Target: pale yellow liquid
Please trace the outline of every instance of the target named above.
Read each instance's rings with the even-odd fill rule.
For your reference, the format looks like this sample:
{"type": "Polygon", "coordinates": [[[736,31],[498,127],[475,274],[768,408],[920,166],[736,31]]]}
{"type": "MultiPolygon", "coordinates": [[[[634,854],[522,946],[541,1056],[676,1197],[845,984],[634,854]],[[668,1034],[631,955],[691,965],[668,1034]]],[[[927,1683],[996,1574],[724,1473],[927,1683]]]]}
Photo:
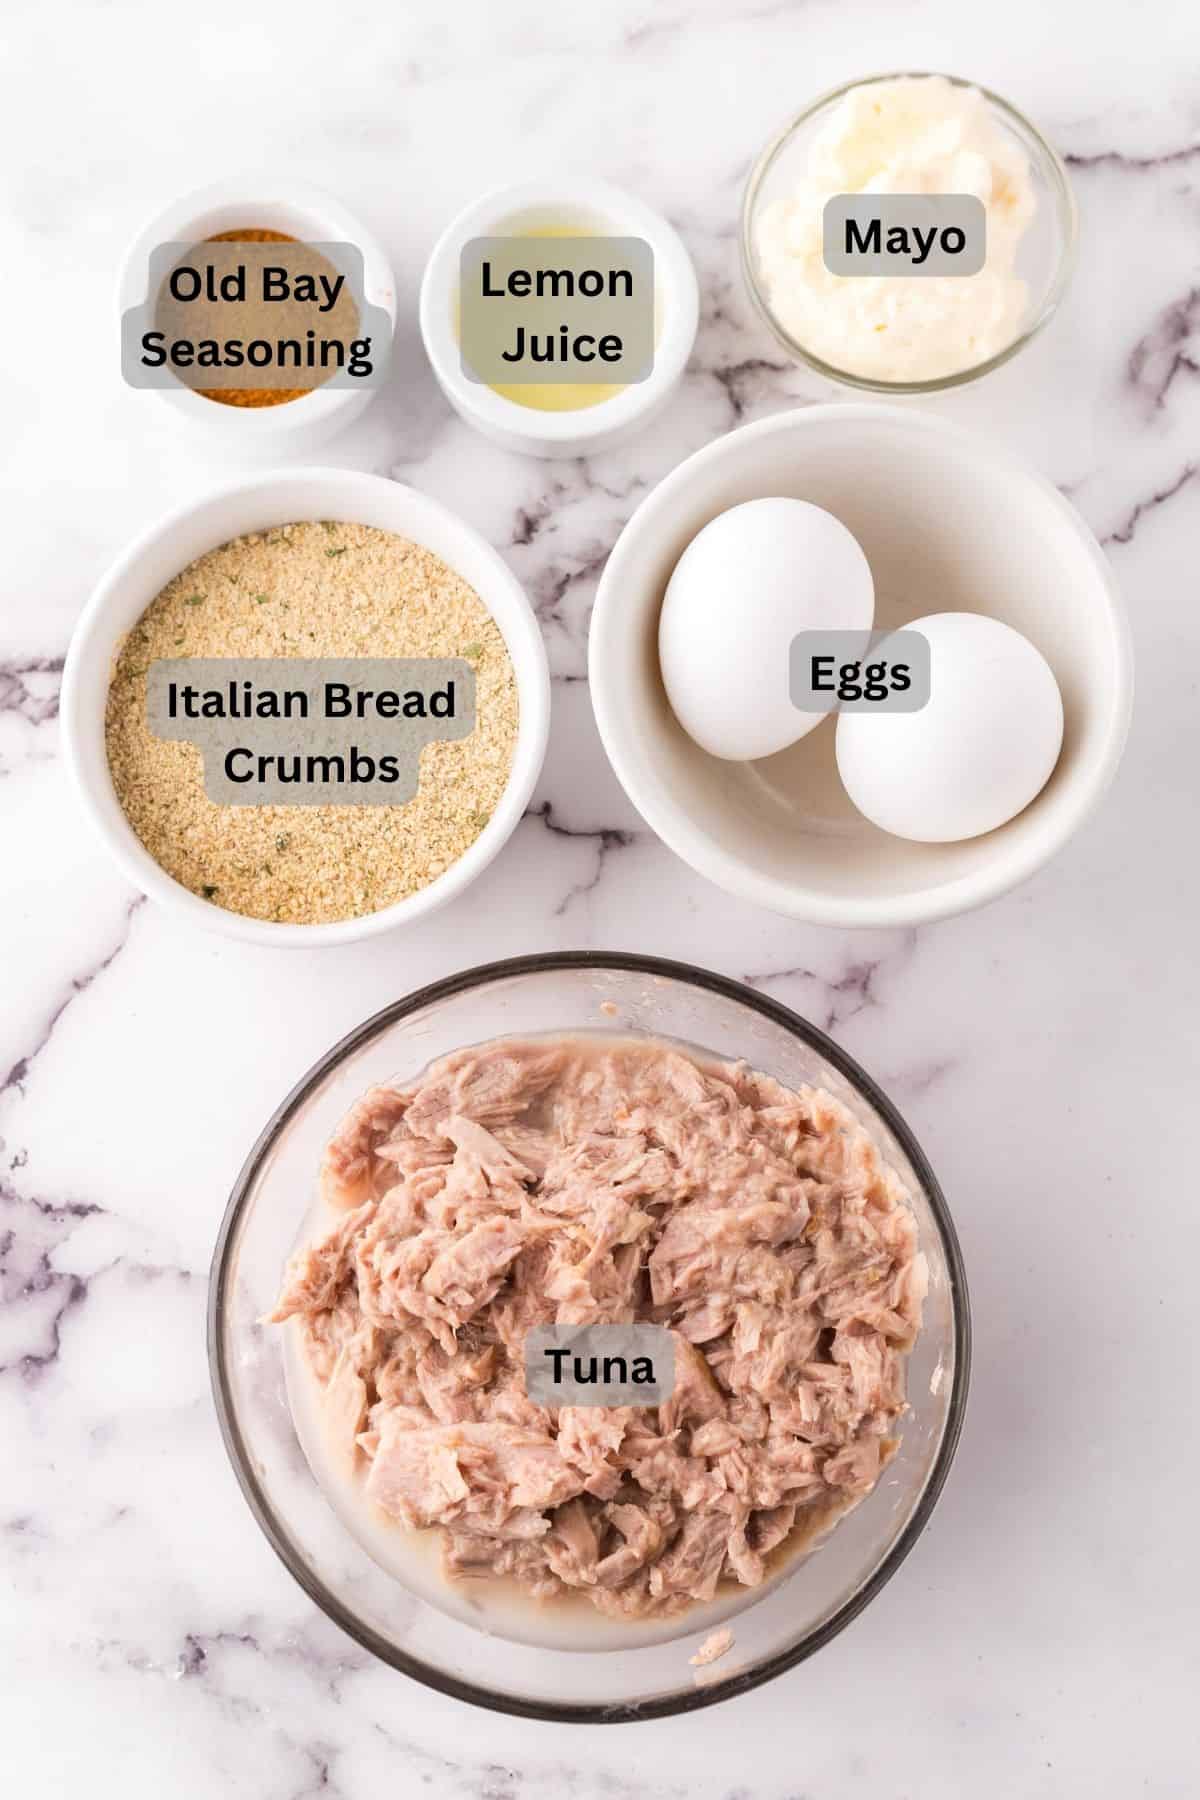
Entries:
{"type": "Polygon", "coordinates": [[[626,384],[533,383],[529,384],[490,384],[496,393],[525,407],[548,412],[562,412],[582,409],[596,405],[623,392],[626,384]]]}
{"type": "MultiPolygon", "coordinates": [[[[489,385],[501,396],[518,404],[532,409],[550,412],[561,412],[579,410],[594,406],[625,391],[625,383],[598,384],[571,382],[546,382],[527,384],[494,383],[489,385]]],[[[559,223],[539,225],[534,229],[524,225],[516,235],[552,238],[581,237],[598,235],[597,227],[559,223]]]]}

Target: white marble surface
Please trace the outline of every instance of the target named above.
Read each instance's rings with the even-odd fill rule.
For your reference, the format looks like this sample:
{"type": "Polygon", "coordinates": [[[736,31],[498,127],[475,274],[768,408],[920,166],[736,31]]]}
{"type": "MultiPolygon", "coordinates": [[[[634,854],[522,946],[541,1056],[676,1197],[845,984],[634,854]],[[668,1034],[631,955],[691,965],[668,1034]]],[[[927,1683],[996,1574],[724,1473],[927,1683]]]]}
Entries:
{"type": "Polygon", "coordinates": [[[1194,10],[1163,0],[1127,4],[693,0],[365,5],[218,3],[186,14],[124,0],[12,1],[3,30],[4,585],[0,616],[0,1244],[4,1304],[0,1316],[0,1729],[6,1792],[191,1799],[428,1794],[432,1800],[734,1800],[1030,1800],[1197,1793],[1194,1109],[1198,988],[1195,946],[1200,378],[1200,36],[1194,10]],[[929,1151],[955,1209],[972,1278],[978,1343],[974,1393],[959,1462],[929,1531],[882,1598],[817,1659],[746,1698],[691,1718],[610,1730],[532,1725],[468,1710],[374,1664],[313,1610],[262,1541],[239,1497],[215,1431],[202,1338],[207,1264],[229,1184],[251,1138],[290,1083],[333,1039],[387,999],[465,963],[538,948],[592,945],[676,954],[752,980],[826,1026],[891,1089],[929,1151]],[[1027,356],[942,408],[1021,448],[1071,496],[1109,548],[1137,634],[1139,700],[1124,770],[1104,809],[1052,867],[1001,904],[916,933],[857,936],[775,920],[711,890],[652,839],[616,788],[593,730],[584,675],[587,615],[604,555],[642,494],[684,455],[740,421],[821,396],[755,324],[739,286],[733,225],[747,162],[776,124],[826,84],[890,66],[944,67],[988,82],[1027,110],[1070,156],[1085,223],[1082,262],[1068,307],[1027,356]],[[142,217],[181,189],[257,163],[281,163],[331,188],[372,222],[396,259],[403,301],[398,380],[328,459],[383,471],[450,501],[502,550],[538,605],[556,674],[552,748],[533,811],[483,883],[410,933],[343,951],[269,954],[185,932],[129,891],[82,827],[56,748],[55,687],[73,621],[95,577],[131,534],[220,473],[119,380],[112,331],[113,273],[142,217]],[[565,163],[627,183],[676,220],[702,273],[704,321],[685,389],[669,414],[627,453],[554,467],[510,458],[467,433],[437,397],[414,332],[415,288],[434,233],[481,186],[565,163]],[[40,349],[69,329],[76,345],[70,381],[44,373],[40,349]]]}

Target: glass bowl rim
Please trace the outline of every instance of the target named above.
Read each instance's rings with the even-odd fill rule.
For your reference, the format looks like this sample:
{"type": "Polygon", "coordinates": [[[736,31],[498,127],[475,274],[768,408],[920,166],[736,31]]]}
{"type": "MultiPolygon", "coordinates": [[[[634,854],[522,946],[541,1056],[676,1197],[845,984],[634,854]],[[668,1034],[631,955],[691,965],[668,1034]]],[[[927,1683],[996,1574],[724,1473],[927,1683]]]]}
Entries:
{"type": "Polygon", "coordinates": [[[964,77],[926,70],[900,70],[853,79],[822,93],[778,130],[755,159],[744,189],[739,230],[741,268],[753,304],[777,341],[792,358],[828,380],[856,390],[890,396],[934,394],[966,385],[1008,362],[1046,326],[1057,311],[1077,264],[1079,225],[1078,207],[1065,163],[1039,129],[1017,108],[987,86],[964,77]],[[754,212],[760,189],[774,163],[798,130],[823,110],[857,88],[899,79],[925,79],[937,77],[959,88],[975,89],[1021,134],[1032,140],[1045,162],[1064,230],[1056,268],[1035,317],[1001,350],[981,362],[945,376],[913,381],[887,381],[846,372],[820,358],[793,338],[776,319],[763,290],[756,270],[752,238],[754,212]]]}
{"type": "Polygon", "coordinates": [[[737,981],[691,964],[631,952],[571,951],[531,954],[477,965],[424,986],[377,1011],[344,1036],[310,1067],[271,1115],[238,1173],[223,1217],[211,1262],[207,1314],[207,1350],[213,1397],[222,1439],[241,1492],[258,1526],[285,1567],[316,1606],[350,1638],[390,1667],[450,1697],[503,1714],[561,1723],[617,1723],[668,1717],[703,1708],[756,1688],[802,1662],[833,1639],[869,1604],[905,1560],[927,1523],[948,1476],[961,1433],[969,1383],[971,1348],[969,1296],[960,1245],[941,1187],[912,1131],[876,1082],[821,1030],[777,1001],[737,981]],[[752,1668],[669,1697],[642,1702],[570,1703],[532,1701],[459,1679],[397,1648],[349,1610],[293,1552],[290,1540],[256,1474],[239,1425],[226,1364],[223,1327],[231,1268],[229,1254],[256,1178],[281,1133],[312,1092],[342,1060],[401,1019],[441,1001],[500,980],[555,971],[607,970],[668,978],[748,1006],[818,1052],[869,1102],[898,1141],[926,1195],[946,1261],[953,1316],[954,1370],[941,1441],[917,1502],[886,1554],[857,1589],[820,1626],[752,1668]]]}

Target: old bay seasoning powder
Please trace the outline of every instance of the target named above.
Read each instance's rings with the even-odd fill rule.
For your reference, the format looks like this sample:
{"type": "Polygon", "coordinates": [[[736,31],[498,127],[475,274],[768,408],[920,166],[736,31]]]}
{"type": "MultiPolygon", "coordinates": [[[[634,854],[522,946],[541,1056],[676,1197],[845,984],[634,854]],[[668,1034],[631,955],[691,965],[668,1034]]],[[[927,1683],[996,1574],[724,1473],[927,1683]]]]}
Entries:
{"type": "MultiPolygon", "coordinates": [[[[309,389],[273,389],[272,388],[212,389],[200,388],[196,390],[201,396],[221,404],[248,407],[273,406],[301,398],[309,389]]],[[[294,236],[264,228],[233,230],[215,234],[204,240],[208,242],[295,242],[294,236]]]]}
{"type": "MultiPolygon", "coordinates": [[[[310,386],[294,388],[251,387],[237,388],[212,388],[196,387],[195,391],[202,397],[224,405],[253,408],[279,405],[302,398],[314,389],[310,386]]],[[[214,234],[203,240],[208,243],[296,243],[295,236],[271,229],[255,227],[234,229],[214,234]]],[[[336,274],[332,265],[324,257],[316,259],[325,273],[336,274]]],[[[357,329],[357,309],[353,309],[353,329],[357,329]]]]}
{"type": "Polygon", "coordinates": [[[458,860],[484,829],[507,783],[517,738],[518,702],[514,673],[501,632],[473,589],[434,554],[395,534],[356,524],[304,522],[236,538],[189,564],[152,602],[119,649],[105,714],[107,756],[118,800],[141,843],[170,876],[211,903],[254,918],[298,925],[361,917],[415,894],[458,860]],[[422,751],[418,792],[406,805],[226,806],[205,796],[202,755],[194,745],[155,737],[146,720],[146,674],[152,660],[179,657],[465,657],[476,672],[476,724],[466,739],[432,742],[422,751]]]}

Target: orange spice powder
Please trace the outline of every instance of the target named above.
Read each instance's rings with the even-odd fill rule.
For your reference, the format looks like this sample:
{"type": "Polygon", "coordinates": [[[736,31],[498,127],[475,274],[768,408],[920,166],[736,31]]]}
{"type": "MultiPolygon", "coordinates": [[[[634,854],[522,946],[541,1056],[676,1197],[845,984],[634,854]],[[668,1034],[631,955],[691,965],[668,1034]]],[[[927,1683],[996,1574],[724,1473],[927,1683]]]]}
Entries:
{"type": "MultiPolygon", "coordinates": [[[[196,389],[203,397],[228,405],[246,407],[258,407],[279,405],[303,397],[310,389],[289,389],[247,388],[243,389],[196,389]]],[[[214,234],[204,241],[211,242],[291,243],[296,241],[293,235],[263,228],[244,228],[214,234]]]]}

